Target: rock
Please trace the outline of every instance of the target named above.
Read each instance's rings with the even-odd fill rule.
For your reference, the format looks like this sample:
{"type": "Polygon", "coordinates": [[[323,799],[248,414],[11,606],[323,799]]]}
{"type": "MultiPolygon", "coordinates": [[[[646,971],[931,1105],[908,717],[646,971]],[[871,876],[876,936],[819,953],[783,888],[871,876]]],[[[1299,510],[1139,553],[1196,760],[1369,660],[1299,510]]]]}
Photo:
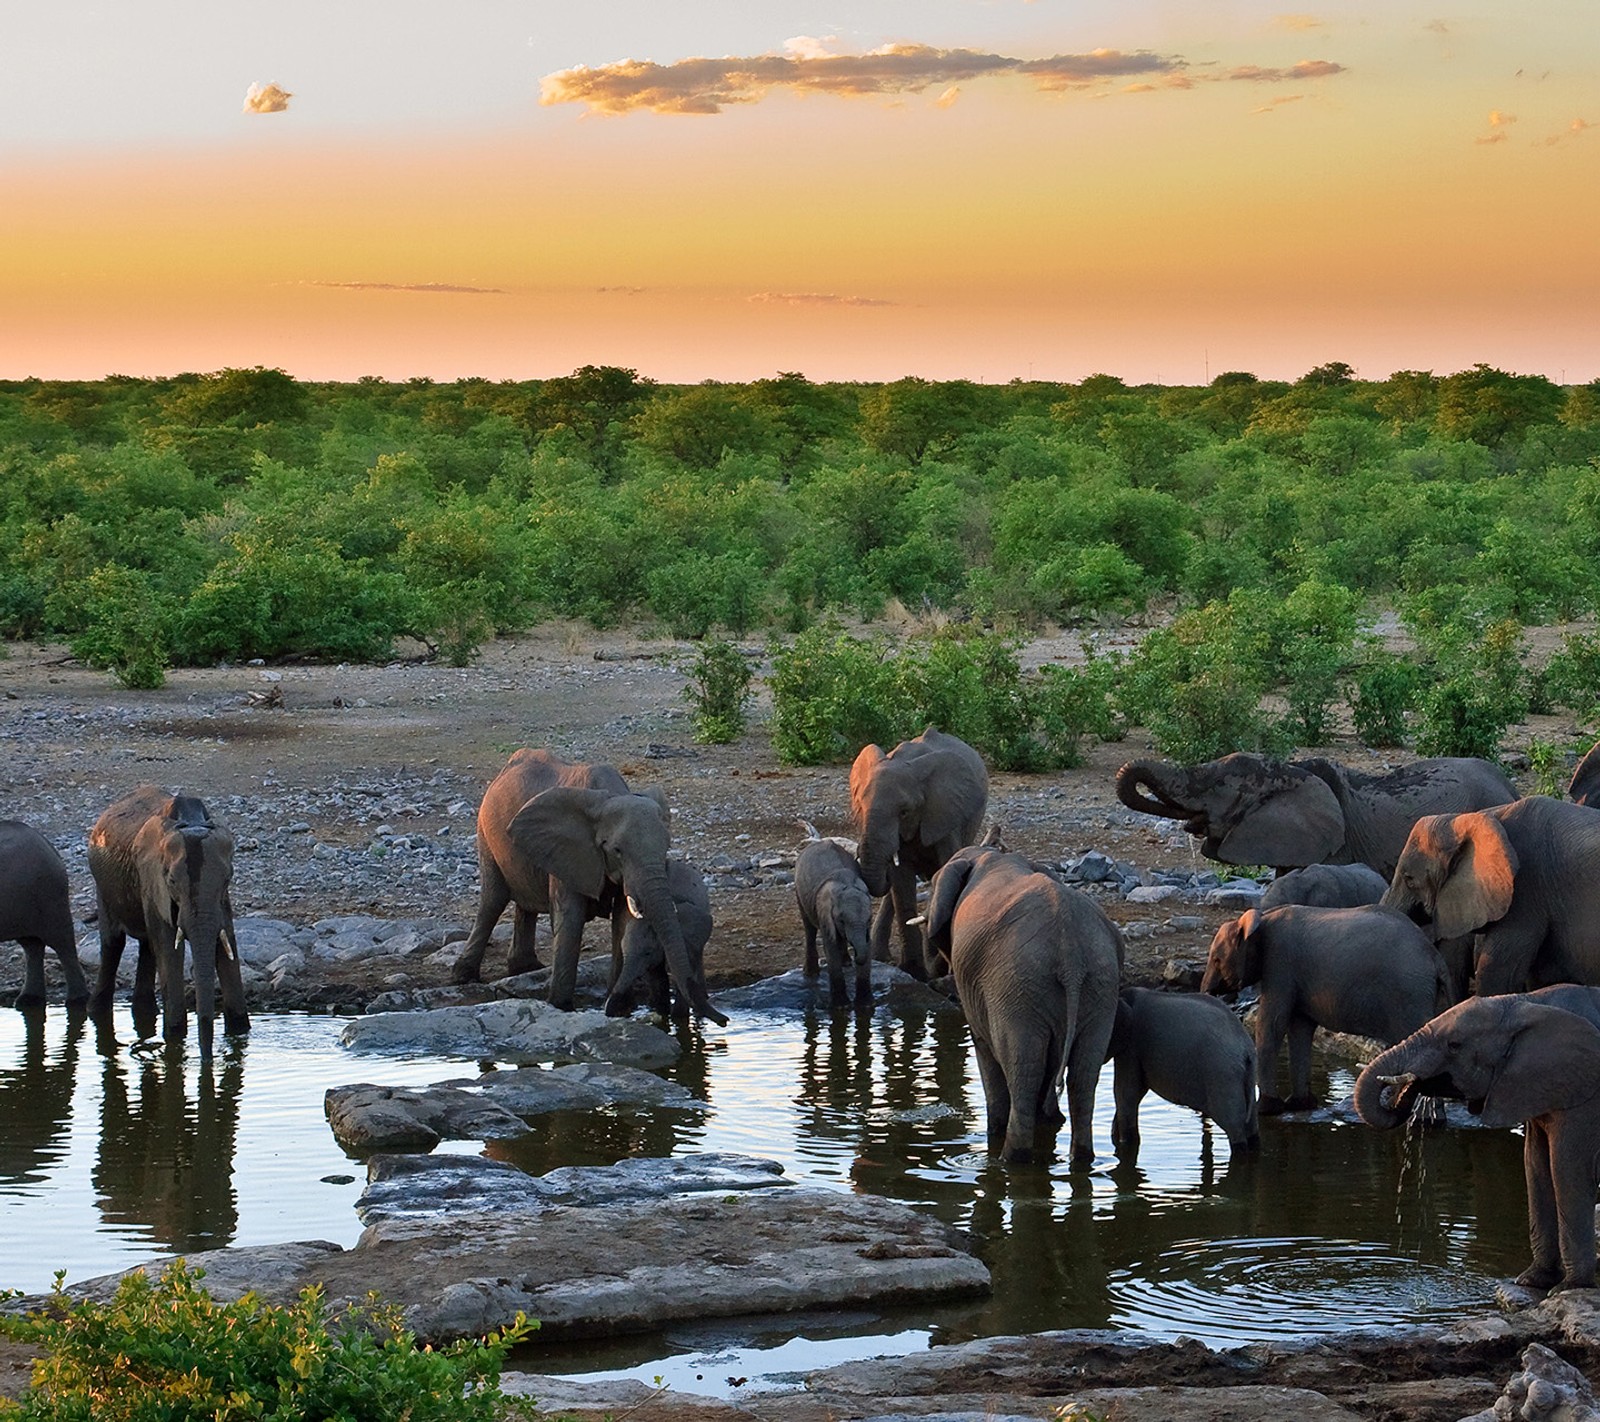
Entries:
{"type": "Polygon", "coordinates": [[[1528,1344],[1521,1356],[1522,1370],[1511,1378],[1500,1397],[1490,1408],[1467,1418],[1463,1422],[1586,1422],[1600,1422],[1600,1417],[1590,1384],[1584,1375],[1547,1347],[1536,1342],[1528,1344]]]}
{"type": "Polygon", "coordinates": [[[1230,1422],[1280,1422],[1291,1418],[1298,1422],[1360,1422],[1361,1415],[1314,1391],[1267,1385],[1207,1388],[1177,1387],[1142,1387],[1093,1390],[1072,1393],[1065,1406],[1077,1409],[1060,1414],[1069,1419],[1076,1417],[1113,1419],[1117,1422],[1212,1422],[1225,1417],[1230,1422]]]}
{"type": "Polygon", "coordinates": [[[1242,910],[1258,906],[1264,890],[1263,885],[1247,880],[1234,880],[1226,883],[1221,887],[1204,892],[1203,903],[1217,907],[1242,910]]]}
{"type": "MultiPolygon", "coordinates": [[[[288,1304],[297,1297],[307,1275],[315,1274],[325,1259],[344,1252],[341,1246],[325,1240],[294,1243],[235,1247],[187,1253],[184,1257],[190,1269],[205,1269],[204,1287],[218,1302],[230,1302],[253,1290],[269,1303],[288,1304]]],[[[66,1285],[64,1290],[72,1299],[110,1300],[122,1278],[140,1269],[154,1279],[173,1262],[171,1255],[144,1261],[128,1269],[66,1285]]],[[[47,1307],[49,1295],[21,1296],[4,1305],[7,1311],[25,1312],[47,1307]]]]}
{"type": "Polygon", "coordinates": [[[1204,976],[1205,964],[1203,960],[1175,957],[1167,960],[1163,967],[1162,978],[1163,984],[1170,988],[1183,991],[1198,991],[1204,976]]]}
{"type": "Polygon", "coordinates": [[[325,1094],[325,1113],[335,1137],[347,1151],[362,1154],[383,1150],[431,1150],[443,1139],[472,1140],[507,1139],[526,1134],[528,1127],[518,1115],[478,1093],[451,1086],[435,1086],[419,1090],[363,1084],[329,1089],[325,1094]]]}
{"type": "Polygon", "coordinates": [[[1103,882],[1117,877],[1117,863],[1108,856],[1094,850],[1075,860],[1065,860],[1061,862],[1062,873],[1068,882],[1103,882]]]}
{"type": "MultiPolygon", "coordinates": [[[[717,1005],[730,1013],[802,1013],[813,1009],[829,1010],[829,985],[825,969],[815,978],[808,978],[799,967],[744,987],[717,992],[717,1005]]],[[[891,964],[874,962],[871,980],[875,1005],[899,1015],[951,1008],[951,1000],[891,964]]],[[[847,968],[847,989],[854,993],[853,968],[847,968]]]]}
{"type": "Polygon", "coordinates": [[[521,1065],[544,1061],[611,1061],[649,1069],[671,1064],[682,1052],[673,1037],[639,1020],[608,1018],[598,1011],[565,1012],[533,999],[518,999],[417,1011],[380,1013],[352,1020],[343,1031],[342,1041],[350,1050],[505,1061],[521,1065]]]}
{"type": "Polygon", "coordinates": [[[527,1398],[536,1402],[541,1416],[563,1417],[581,1413],[619,1418],[650,1404],[650,1422],[670,1422],[677,1415],[685,1421],[721,1416],[732,1419],[753,1418],[753,1414],[722,1398],[685,1393],[674,1388],[664,1393],[662,1389],[632,1378],[605,1378],[594,1381],[551,1375],[502,1371],[500,1389],[507,1396],[527,1398]],[[691,1411],[687,1417],[679,1410],[688,1407],[691,1411]]]}
{"type": "Polygon", "coordinates": [[[1126,896],[1127,902],[1142,904],[1157,904],[1182,897],[1183,890],[1175,886],[1167,884],[1141,885],[1130,890],[1126,896]]]}
{"type": "Polygon", "coordinates": [[[471,1083],[449,1082],[440,1086],[471,1085],[498,1106],[523,1118],[558,1110],[585,1109],[616,1105],[647,1106],[656,1109],[702,1110],[706,1106],[681,1085],[635,1068],[608,1063],[585,1063],[548,1068],[529,1067],[485,1073],[471,1083]]]}

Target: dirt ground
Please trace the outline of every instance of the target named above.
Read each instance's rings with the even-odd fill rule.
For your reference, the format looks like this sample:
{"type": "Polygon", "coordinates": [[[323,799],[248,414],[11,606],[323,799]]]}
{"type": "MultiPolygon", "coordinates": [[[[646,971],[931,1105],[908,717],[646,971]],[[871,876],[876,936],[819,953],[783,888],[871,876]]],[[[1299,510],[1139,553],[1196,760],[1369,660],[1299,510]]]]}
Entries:
{"type": "MultiPolygon", "coordinates": [[[[674,843],[701,867],[794,853],[803,836],[797,821],[810,820],[824,833],[848,833],[848,767],[788,768],[779,764],[767,736],[768,703],[758,698],[747,734],[734,746],[696,746],[683,697],[689,644],[569,625],[547,625],[524,637],[492,643],[468,670],[403,660],[386,665],[256,665],[177,670],[158,692],[132,692],[73,661],[61,646],[13,645],[0,666],[0,812],[36,824],[62,848],[72,873],[75,912],[88,922],[94,902],[83,851],[87,830],[111,799],[144,780],[201,795],[236,834],[235,909],[306,923],[348,914],[437,919],[469,927],[477,898],[474,815],[481,791],[516,747],[544,745],[569,758],[611,761],[636,785],[660,784],[672,802],[674,843]]],[[[1063,859],[1095,849],[1148,870],[1210,868],[1175,825],[1128,812],[1114,799],[1113,775],[1124,760],[1150,751],[1137,731],[1121,743],[1089,745],[1082,768],[1045,775],[994,774],[989,807],[1011,846],[1038,858],[1063,859]]],[[[782,971],[800,962],[802,939],[791,891],[767,872],[730,872],[713,879],[714,934],[706,958],[713,990],[782,971]]],[[[1200,957],[1224,911],[1185,903],[1131,905],[1112,893],[1100,902],[1129,933],[1129,980],[1154,981],[1170,957],[1200,957]]],[[[330,969],[329,1002],[348,1007],[377,992],[391,965],[367,962],[330,969]]],[[[1080,654],[1076,633],[1035,639],[1024,651],[1025,662],[1072,661],[1080,654]]],[[[1404,751],[1373,755],[1345,736],[1324,751],[1366,769],[1382,769],[1410,758],[1404,751]]],[[[1555,723],[1514,732],[1507,744],[1525,744],[1529,734],[1572,739],[1578,728],[1555,723]]],[[[20,975],[20,953],[0,950],[0,991],[20,975]]],[[[604,927],[591,924],[585,948],[602,951],[604,927]]],[[[503,970],[502,945],[485,962],[488,976],[503,970]]]]}

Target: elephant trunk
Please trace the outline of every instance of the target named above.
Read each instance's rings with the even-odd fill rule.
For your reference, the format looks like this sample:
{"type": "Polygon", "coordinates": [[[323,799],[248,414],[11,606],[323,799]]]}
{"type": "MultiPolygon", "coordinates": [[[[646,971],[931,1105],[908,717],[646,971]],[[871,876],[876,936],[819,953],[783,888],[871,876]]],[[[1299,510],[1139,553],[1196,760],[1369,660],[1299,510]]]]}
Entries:
{"type": "Polygon", "coordinates": [[[1426,931],[1432,936],[1434,927],[1433,916],[1428,905],[1423,898],[1396,879],[1386,890],[1380,901],[1380,906],[1395,910],[1426,931]]]}
{"type": "Polygon", "coordinates": [[[695,969],[678,918],[676,904],[669,890],[664,867],[638,872],[624,880],[625,890],[630,894],[640,916],[660,941],[670,978],[683,998],[689,1003],[695,1015],[725,1026],[729,1019],[711,1004],[705,985],[703,968],[695,969]]]}
{"type": "Polygon", "coordinates": [[[1178,790],[1175,780],[1184,773],[1181,768],[1167,762],[1141,759],[1126,763],[1118,772],[1115,784],[1117,797],[1124,806],[1139,812],[1173,819],[1189,819],[1194,813],[1193,808],[1184,804],[1177,798],[1178,790]]]}
{"type": "Polygon", "coordinates": [[[1401,1125],[1410,1115],[1420,1097],[1427,1095],[1455,1095],[1454,1087],[1445,1073],[1447,1058],[1445,1046],[1438,1033],[1425,1026],[1378,1056],[1363,1069],[1355,1085],[1353,1103],[1362,1120],[1372,1126],[1387,1130],[1401,1125]]]}
{"type": "Polygon", "coordinates": [[[885,803],[873,802],[860,829],[858,860],[862,877],[871,896],[880,898],[889,891],[889,867],[898,855],[900,844],[899,817],[895,807],[885,803]]]}
{"type": "Polygon", "coordinates": [[[208,1058],[212,1055],[216,1009],[218,955],[222,950],[223,925],[220,914],[207,912],[180,923],[180,944],[174,971],[182,974],[181,939],[186,938],[190,947],[195,995],[195,1005],[201,1057],[208,1058]]]}

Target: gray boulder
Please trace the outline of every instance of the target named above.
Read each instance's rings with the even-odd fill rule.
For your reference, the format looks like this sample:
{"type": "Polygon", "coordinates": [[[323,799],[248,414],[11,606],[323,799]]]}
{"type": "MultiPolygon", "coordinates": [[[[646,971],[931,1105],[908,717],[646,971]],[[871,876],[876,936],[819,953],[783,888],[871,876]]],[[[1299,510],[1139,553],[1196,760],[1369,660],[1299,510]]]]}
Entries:
{"type": "Polygon", "coordinates": [[[325,1094],[325,1113],[334,1135],[344,1149],[354,1154],[411,1149],[429,1151],[443,1139],[470,1140],[510,1139],[526,1133],[529,1129],[520,1116],[478,1093],[455,1086],[443,1085],[416,1090],[362,1083],[328,1090],[325,1094]]]}

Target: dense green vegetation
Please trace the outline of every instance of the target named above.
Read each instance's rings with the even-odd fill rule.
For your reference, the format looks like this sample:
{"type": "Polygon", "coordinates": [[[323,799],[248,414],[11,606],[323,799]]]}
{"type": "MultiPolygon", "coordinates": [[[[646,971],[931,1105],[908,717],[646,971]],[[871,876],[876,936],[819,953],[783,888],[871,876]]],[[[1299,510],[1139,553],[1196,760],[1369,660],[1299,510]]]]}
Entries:
{"type": "Polygon", "coordinates": [[[181,1259],[167,1266],[157,1281],[136,1270],[120,1282],[110,1302],[71,1302],[59,1290],[51,1311],[29,1316],[0,1316],[0,1333],[39,1348],[31,1387],[19,1404],[0,1399],[0,1416],[31,1422],[198,1422],[204,1418],[350,1422],[493,1422],[509,1416],[535,1417],[531,1404],[503,1395],[498,1384],[505,1355],[537,1325],[521,1322],[480,1342],[460,1342],[438,1349],[418,1347],[395,1308],[375,1304],[346,1312],[330,1312],[318,1288],[309,1288],[290,1306],[271,1306],[252,1293],[233,1303],[216,1303],[202,1285],[203,1270],[189,1270],[181,1259]]]}
{"type": "MultiPolygon", "coordinates": [[[[793,373],[745,385],[657,386],[626,369],[590,367],[547,381],[308,384],[267,368],[100,382],[0,381],[0,636],[62,636],[78,655],[135,685],[159,685],[166,666],[263,657],[378,658],[409,636],[462,664],[490,637],[553,616],[651,620],[678,636],[804,631],[835,613],[873,619],[893,604],[1008,633],[1047,621],[1104,621],[1157,604],[1176,615],[1123,668],[1072,678],[1014,678],[1002,644],[950,638],[867,659],[896,665],[899,691],[807,727],[779,706],[778,743],[786,756],[844,755],[859,735],[922,713],[984,719],[1002,762],[1061,764],[1080,734],[1135,720],[1173,752],[1322,740],[1334,709],[1349,700],[1364,737],[1436,747],[1490,746],[1516,706],[1558,704],[1593,712],[1600,654],[1577,647],[1539,680],[1519,665],[1517,627],[1592,612],[1600,598],[1600,382],[1571,388],[1482,366],[1441,377],[1414,371],[1367,383],[1336,361],[1287,384],[1230,371],[1203,387],[1129,387],[1105,374],[1076,383],[816,385],[793,373]],[[1388,662],[1359,642],[1360,620],[1380,606],[1399,610],[1423,649],[1415,665],[1388,662]],[[939,693],[953,657],[974,660],[983,703],[939,693]]],[[[851,656],[838,631],[815,634],[851,656]]]]}

